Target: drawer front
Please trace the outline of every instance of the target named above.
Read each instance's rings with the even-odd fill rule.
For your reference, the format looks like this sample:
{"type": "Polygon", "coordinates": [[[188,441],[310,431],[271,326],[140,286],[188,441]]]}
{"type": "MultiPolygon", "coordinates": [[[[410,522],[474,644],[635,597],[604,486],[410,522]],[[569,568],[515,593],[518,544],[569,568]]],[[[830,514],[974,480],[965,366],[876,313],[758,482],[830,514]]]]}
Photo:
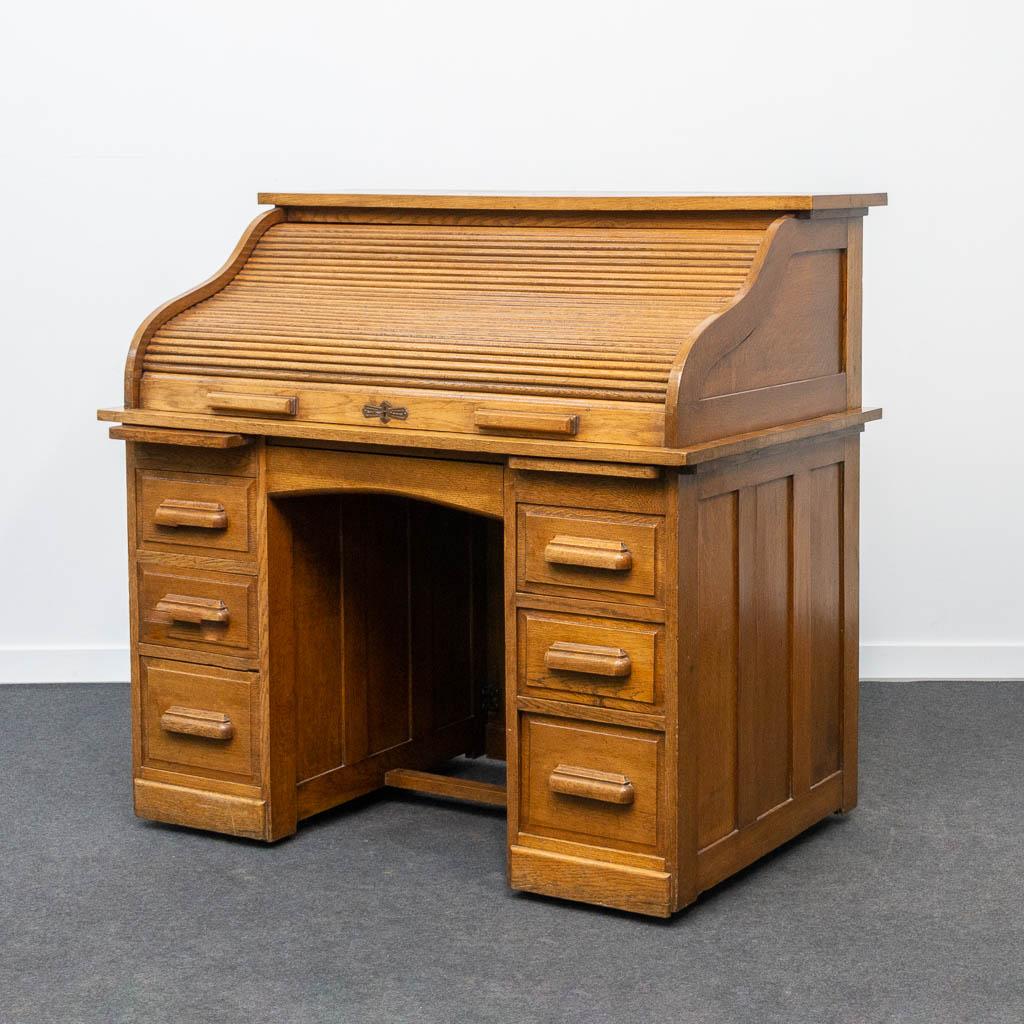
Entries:
{"type": "Polygon", "coordinates": [[[141,728],[143,763],[150,767],[246,782],[255,780],[258,770],[254,738],[257,701],[256,674],[161,660],[143,658],[141,664],[141,728]]]}
{"type": "Polygon", "coordinates": [[[630,515],[621,513],[580,511],[552,507],[519,505],[517,517],[518,540],[517,583],[519,590],[556,593],[563,588],[573,588],[591,592],[588,596],[635,603],[654,603],[661,598],[660,541],[663,517],[630,515]]]}
{"type": "Polygon", "coordinates": [[[256,651],[256,581],[254,577],[201,570],[172,570],[151,564],[139,564],[138,572],[139,641],[241,657],[255,656],[256,651]]]}
{"type": "Polygon", "coordinates": [[[662,628],[656,625],[590,618],[547,612],[523,610],[519,614],[518,633],[520,690],[538,696],[597,703],[636,702],[650,705],[660,702],[662,628]]]}
{"type": "Polygon", "coordinates": [[[374,385],[293,383],[211,377],[196,377],[147,371],[141,382],[142,408],[183,414],[286,425],[290,423],[328,424],[380,432],[382,444],[388,444],[387,434],[406,431],[437,431],[495,438],[527,437],[568,442],[595,442],[639,446],[661,446],[665,438],[664,407],[654,403],[615,402],[612,406],[596,407],[592,401],[498,395],[486,396],[374,385]]]}
{"type": "Polygon", "coordinates": [[[664,744],[662,734],[615,726],[576,721],[526,713],[521,718],[520,831],[585,844],[656,854],[660,849],[658,808],[664,744]]]}
{"type": "Polygon", "coordinates": [[[255,481],[239,477],[207,476],[139,470],[137,477],[138,536],[142,545],[166,545],[196,547],[224,552],[248,554],[253,551],[253,509],[255,481]]]}

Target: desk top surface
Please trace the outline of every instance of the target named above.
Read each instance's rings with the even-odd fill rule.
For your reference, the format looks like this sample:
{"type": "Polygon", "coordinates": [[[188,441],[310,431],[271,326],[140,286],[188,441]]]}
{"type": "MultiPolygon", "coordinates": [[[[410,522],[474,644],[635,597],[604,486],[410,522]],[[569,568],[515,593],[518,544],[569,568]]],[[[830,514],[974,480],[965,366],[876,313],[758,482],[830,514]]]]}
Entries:
{"type": "Polygon", "coordinates": [[[800,211],[861,208],[887,205],[887,193],[814,194],[810,193],[771,194],[697,192],[683,193],[586,193],[552,194],[527,192],[500,194],[481,192],[388,194],[368,192],[336,193],[298,193],[260,192],[258,203],[287,207],[349,207],[470,210],[605,211],[800,211]]]}

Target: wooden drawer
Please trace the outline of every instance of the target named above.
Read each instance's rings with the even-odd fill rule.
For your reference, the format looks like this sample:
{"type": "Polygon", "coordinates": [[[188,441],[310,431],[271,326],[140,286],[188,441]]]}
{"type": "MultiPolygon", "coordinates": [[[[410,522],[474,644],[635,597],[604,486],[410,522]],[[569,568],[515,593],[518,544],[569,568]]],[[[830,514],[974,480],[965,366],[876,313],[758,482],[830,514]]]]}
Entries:
{"type": "Polygon", "coordinates": [[[519,590],[554,593],[570,588],[591,592],[582,596],[634,603],[657,603],[661,597],[660,535],[664,518],[611,512],[583,511],[544,506],[519,505],[517,512],[518,549],[517,558],[517,585],[519,590]]]}
{"type": "Polygon", "coordinates": [[[258,776],[256,729],[258,698],[255,674],[187,663],[144,658],[141,662],[141,731],[143,764],[148,767],[252,783],[258,776]]]}
{"type": "Polygon", "coordinates": [[[613,706],[627,701],[652,705],[661,701],[661,648],[663,629],[657,625],[585,617],[548,612],[521,610],[518,616],[518,674],[520,691],[537,696],[613,706]]]}
{"type": "Polygon", "coordinates": [[[663,754],[663,736],[659,733],[524,713],[520,724],[520,832],[586,844],[647,853],[660,853],[659,804],[663,754]]]}
{"type": "Polygon", "coordinates": [[[223,552],[250,554],[253,550],[253,534],[255,481],[240,477],[161,472],[143,469],[137,472],[137,520],[139,543],[143,545],[198,547],[223,552]]]}
{"type": "Polygon", "coordinates": [[[382,445],[388,443],[388,434],[409,431],[437,431],[497,438],[527,437],[566,442],[595,442],[635,446],[661,446],[665,440],[664,407],[651,402],[596,403],[588,400],[445,392],[378,385],[274,381],[192,376],[148,370],[141,381],[142,408],[203,417],[208,428],[215,420],[233,421],[236,429],[250,430],[253,419],[267,424],[269,434],[288,434],[278,427],[296,423],[337,425],[380,432],[382,445]]]}
{"type": "Polygon", "coordinates": [[[255,656],[257,647],[256,579],[250,576],[201,570],[177,570],[154,564],[138,564],[139,642],[245,657],[255,656]]]}

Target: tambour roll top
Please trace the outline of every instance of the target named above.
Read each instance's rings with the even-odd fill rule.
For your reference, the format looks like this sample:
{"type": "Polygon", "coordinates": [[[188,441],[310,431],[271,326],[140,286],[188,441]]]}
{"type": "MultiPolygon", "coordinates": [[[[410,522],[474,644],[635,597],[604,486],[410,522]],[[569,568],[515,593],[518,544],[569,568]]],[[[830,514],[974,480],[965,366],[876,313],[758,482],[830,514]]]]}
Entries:
{"type": "Polygon", "coordinates": [[[268,228],[237,275],[220,292],[172,318],[156,332],[145,354],[144,371],[290,380],[646,402],[664,403],[670,370],[684,339],[708,316],[724,307],[745,282],[765,232],[754,230],[635,230],[631,229],[284,223],[268,228]]]}
{"type": "Polygon", "coordinates": [[[286,421],[349,428],[559,439],[573,442],[672,447],[853,408],[844,343],[848,253],[858,254],[860,218],[881,196],[681,197],[260,196],[276,206],[253,223],[226,267],[205,285],[160,309],[139,330],[127,367],[128,406],[167,413],[167,426],[199,426],[197,417],[266,421],[277,434],[286,421]]]}

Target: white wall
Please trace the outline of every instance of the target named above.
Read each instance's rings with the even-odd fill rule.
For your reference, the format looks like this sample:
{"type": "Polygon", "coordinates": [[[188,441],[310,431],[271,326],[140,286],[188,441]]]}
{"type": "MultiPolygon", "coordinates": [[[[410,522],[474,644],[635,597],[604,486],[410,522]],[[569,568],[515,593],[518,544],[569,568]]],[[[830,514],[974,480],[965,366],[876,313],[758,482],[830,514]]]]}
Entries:
{"type": "Polygon", "coordinates": [[[1021,17],[1006,3],[727,3],[588,3],[207,2],[94,2],[21,5],[4,30],[0,97],[4,227],[0,256],[4,473],[0,492],[0,680],[125,678],[127,628],[122,449],[93,418],[96,406],[120,404],[123,360],[130,337],[149,309],[217,268],[255,211],[256,190],[889,190],[891,204],[866,222],[865,399],[886,407],[886,418],[865,434],[862,541],[864,674],[877,676],[1024,676],[1022,384],[1024,359],[1020,322],[1021,17]]]}

